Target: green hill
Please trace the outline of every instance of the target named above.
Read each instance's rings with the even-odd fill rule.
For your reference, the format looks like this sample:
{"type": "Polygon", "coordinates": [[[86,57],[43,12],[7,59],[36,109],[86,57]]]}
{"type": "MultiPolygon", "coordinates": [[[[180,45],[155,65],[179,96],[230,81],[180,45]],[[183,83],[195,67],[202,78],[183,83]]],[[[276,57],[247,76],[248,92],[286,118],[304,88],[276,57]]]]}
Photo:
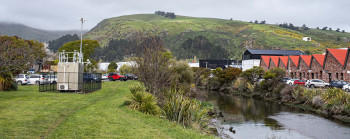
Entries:
{"type": "Polygon", "coordinates": [[[106,19],[102,21],[98,24],[86,34],[86,38],[98,40],[102,46],[108,46],[109,40],[131,39],[138,32],[149,32],[161,36],[166,47],[171,50],[178,59],[187,59],[196,56],[199,58],[233,58],[240,59],[242,52],[246,49],[293,49],[305,51],[309,51],[312,53],[323,53],[326,48],[337,48],[350,46],[350,34],[332,31],[326,31],[314,29],[297,31],[279,27],[278,25],[262,24],[257,24],[239,21],[221,19],[188,17],[184,16],[178,16],[174,19],[170,19],[159,15],[151,14],[137,14],[135,15],[129,15],[106,19]],[[303,41],[301,37],[311,37],[312,41],[303,41]]]}
{"type": "Polygon", "coordinates": [[[64,35],[69,34],[80,34],[80,31],[78,30],[58,31],[51,31],[33,28],[25,25],[13,23],[8,23],[0,22],[0,35],[7,35],[14,36],[12,35],[18,36],[24,39],[29,40],[35,40],[43,42],[48,42],[52,40],[54,40],[64,35]]]}

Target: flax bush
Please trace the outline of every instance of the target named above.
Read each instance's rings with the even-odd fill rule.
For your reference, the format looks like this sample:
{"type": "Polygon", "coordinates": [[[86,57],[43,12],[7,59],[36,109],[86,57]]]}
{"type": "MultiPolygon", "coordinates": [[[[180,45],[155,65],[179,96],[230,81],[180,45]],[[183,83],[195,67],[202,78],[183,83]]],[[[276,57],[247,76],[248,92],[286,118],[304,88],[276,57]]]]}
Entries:
{"type": "Polygon", "coordinates": [[[157,115],[158,114],[162,112],[157,104],[157,98],[153,95],[147,92],[145,92],[145,87],[141,84],[137,84],[129,87],[129,91],[130,90],[132,95],[131,98],[131,103],[129,106],[130,108],[135,109],[147,114],[157,115]]]}
{"type": "Polygon", "coordinates": [[[321,95],[322,98],[325,102],[324,109],[326,109],[330,111],[331,113],[336,114],[341,114],[344,112],[348,114],[350,114],[349,112],[350,94],[338,88],[328,88],[326,92],[321,95]]]}
{"type": "Polygon", "coordinates": [[[191,126],[195,128],[204,128],[207,124],[210,118],[207,114],[209,110],[208,108],[202,106],[200,102],[199,102],[194,99],[190,99],[180,94],[185,94],[181,91],[183,90],[177,90],[173,89],[170,91],[165,93],[167,94],[165,103],[163,107],[163,111],[165,116],[171,121],[174,121],[181,124],[185,126],[191,126]]]}

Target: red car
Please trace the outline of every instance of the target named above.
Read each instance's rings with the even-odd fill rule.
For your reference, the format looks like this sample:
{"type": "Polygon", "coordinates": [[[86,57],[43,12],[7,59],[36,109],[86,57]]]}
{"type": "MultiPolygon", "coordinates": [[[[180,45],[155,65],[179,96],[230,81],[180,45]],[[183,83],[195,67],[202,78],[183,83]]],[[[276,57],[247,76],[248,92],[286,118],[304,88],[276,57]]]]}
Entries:
{"type": "Polygon", "coordinates": [[[126,81],[127,80],[124,76],[120,75],[119,74],[115,72],[112,72],[108,74],[108,79],[111,81],[119,80],[122,81],[126,81]]]}
{"type": "Polygon", "coordinates": [[[304,80],[295,80],[294,83],[296,85],[300,85],[305,86],[306,81],[304,80]]]}

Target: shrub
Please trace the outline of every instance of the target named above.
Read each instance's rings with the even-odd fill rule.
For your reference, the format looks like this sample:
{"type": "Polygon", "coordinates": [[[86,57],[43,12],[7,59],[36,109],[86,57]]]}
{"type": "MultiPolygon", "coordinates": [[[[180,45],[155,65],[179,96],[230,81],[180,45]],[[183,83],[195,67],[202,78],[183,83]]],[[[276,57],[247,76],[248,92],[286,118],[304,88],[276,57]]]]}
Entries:
{"type": "Polygon", "coordinates": [[[281,100],[283,103],[291,101],[293,99],[292,95],[294,92],[294,87],[289,85],[287,85],[281,90],[280,94],[281,98],[281,100]]]}
{"type": "Polygon", "coordinates": [[[129,86],[129,89],[131,92],[133,94],[137,92],[145,92],[145,88],[143,84],[139,83],[138,84],[132,85],[129,86]]]}
{"type": "Polygon", "coordinates": [[[193,71],[186,62],[182,61],[178,61],[180,62],[176,62],[170,69],[171,73],[170,78],[171,85],[176,88],[180,89],[187,89],[186,92],[189,90],[190,86],[193,82],[194,71],[193,73],[193,71]]]}
{"type": "Polygon", "coordinates": [[[219,81],[219,78],[217,77],[210,77],[212,78],[208,78],[208,88],[213,89],[219,89],[221,85],[219,81]]]}
{"type": "MultiPolygon", "coordinates": [[[[308,89],[304,91],[304,94],[303,94],[306,100],[306,102],[304,103],[309,104],[314,104],[313,101],[314,103],[314,99],[319,99],[314,97],[319,96],[322,94],[322,90],[320,89],[308,89]]],[[[320,102],[317,102],[318,105],[320,102]]]]}
{"type": "Polygon", "coordinates": [[[272,95],[271,93],[272,97],[276,98],[280,98],[280,93],[282,90],[286,85],[285,83],[281,83],[281,82],[276,85],[276,86],[272,91],[272,95]]]}
{"type": "Polygon", "coordinates": [[[13,85],[14,81],[13,82],[13,77],[11,72],[4,72],[0,74],[0,91],[6,91],[13,90],[17,90],[17,85],[13,85]]]}
{"type": "Polygon", "coordinates": [[[302,103],[306,101],[306,100],[303,94],[304,94],[305,90],[306,90],[305,87],[298,85],[294,88],[294,92],[292,94],[293,99],[294,97],[295,102],[300,103],[302,103]]]}
{"type": "Polygon", "coordinates": [[[324,104],[324,102],[321,96],[314,96],[312,99],[312,100],[311,104],[316,107],[322,107],[324,104]]]}
{"type": "Polygon", "coordinates": [[[325,104],[323,108],[329,110],[331,113],[336,114],[341,114],[344,110],[344,112],[348,112],[349,105],[350,101],[350,94],[338,88],[328,88],[325,94],[324,92],[321,96],[322,98],[325,102],[325,104]]]}
{"type": "Polygon", "coordinates": [[[241,91],[246,91],[247,89],[247,81],[246,80],[242,78],[239,78],[237,79],[233,82],[231,86],[233,89],[238,89],[236,90],[243,92],[241,91]]]}
{"type": "Polygon", "coordinates": [[[129,73],[133,72],[132,71],[132,68],[126,64],[125,64],[121,66],[119,70],[122,75],[129,73]]]}
{"type": "Polygon", "coordinates": [[[174,121],[181,124],[185,126],[190,126],[200,128],[202,128],[206,126],[210,118],[207,114],[210,110],[206,107],[203,107],[201,103],[193,99],[190,99],[180,94],[183,94],[182,90],[178,90],[172,89],[171,91],[167,92],[166,100],[163,109],[164,110],[164,114],[170,121],[174,121]]]}
{"type": "Polygon", "coordinates": [[[130,90],[132,94],[131,99],[131,104],[128,106],[131,107],[133,109],[135,109],[147,114],[158,115],[161,111],[158,105],[157,104],[157,98],[153,95],[149,93],[145,92],[145,87],[141,84],[136,84],[138,85],[133,85],[129,87],[130,90]]]}
{"type": "Polygon", "coordinates": [[[243,78],[251,83],[253,83],[258,79],[262,78],[263,74],[264,76],[265,71],[260,67],[255,66],[252,68],[244,71],[239,75],[243,78]]]}

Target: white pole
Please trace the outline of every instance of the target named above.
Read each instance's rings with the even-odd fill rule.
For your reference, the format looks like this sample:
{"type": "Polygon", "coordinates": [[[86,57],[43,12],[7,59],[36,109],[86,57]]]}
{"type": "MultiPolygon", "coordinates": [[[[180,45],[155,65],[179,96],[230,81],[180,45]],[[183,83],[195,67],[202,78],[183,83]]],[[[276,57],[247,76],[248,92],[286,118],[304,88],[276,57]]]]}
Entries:
{"type": "Polygon", "coordinates": [[[83,29],[83,24],[85,21],[82,17],[81,20],[81,41],[80,50],[80,54],[79,59],[80,57],[79,62],[83,62],[82,49],[82,43],[83,33],[82,35],[83,29]]]}

